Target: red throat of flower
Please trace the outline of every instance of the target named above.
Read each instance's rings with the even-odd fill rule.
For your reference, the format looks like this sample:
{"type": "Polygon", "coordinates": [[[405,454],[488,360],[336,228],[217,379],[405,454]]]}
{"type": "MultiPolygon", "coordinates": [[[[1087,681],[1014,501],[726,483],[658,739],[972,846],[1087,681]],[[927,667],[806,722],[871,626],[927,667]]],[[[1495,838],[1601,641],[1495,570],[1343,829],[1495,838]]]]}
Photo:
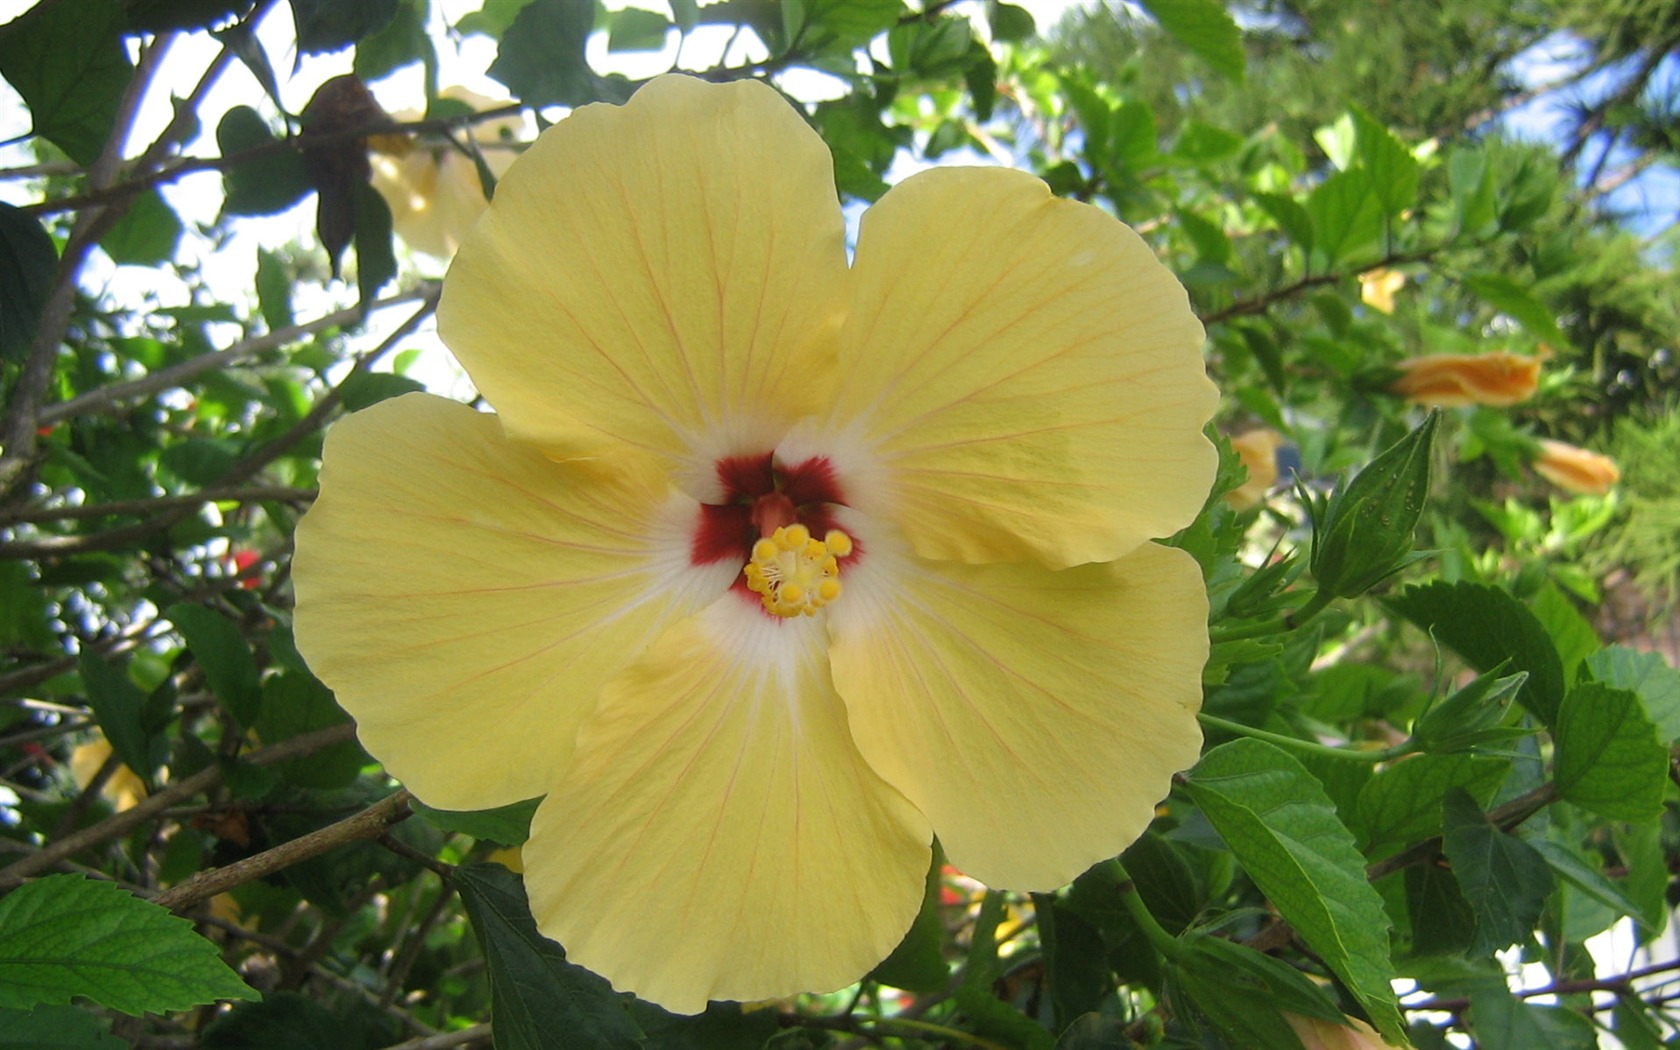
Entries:
{"type": "Polygon", "coordinates": [[[691,563],[701,565],[730,560],[744,567],[731,588],[775,617],[810,615],[839,594],[838,570],[861,556],[861,546],[836,526],[835,508],[846,504],[830,460],[819,456],[791,466],[777,463],[771,454],[722,458],[714,466],[724,494],[719,504],[701,504],[691,545],[691,563]]]}

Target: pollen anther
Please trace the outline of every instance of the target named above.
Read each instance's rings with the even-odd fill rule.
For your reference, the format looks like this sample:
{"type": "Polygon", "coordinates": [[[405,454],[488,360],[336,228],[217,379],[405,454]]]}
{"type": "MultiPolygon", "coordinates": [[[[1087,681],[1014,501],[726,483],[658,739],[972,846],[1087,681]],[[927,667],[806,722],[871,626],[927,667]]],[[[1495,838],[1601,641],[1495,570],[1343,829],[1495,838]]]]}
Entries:
{"type": "Polygon", "coordinates": [[[851,538],[839,530],[830,530],[822,540],[813,539],[808,528],[798,523],[776,529],[771,536],[757,541],[753,546],[750,560],[743,570],[750,590],[761,596],[763,607],[772,614],[783,617],[810,615],[839,596],[841,589],[838,561],[853,551],[851,538]]]}

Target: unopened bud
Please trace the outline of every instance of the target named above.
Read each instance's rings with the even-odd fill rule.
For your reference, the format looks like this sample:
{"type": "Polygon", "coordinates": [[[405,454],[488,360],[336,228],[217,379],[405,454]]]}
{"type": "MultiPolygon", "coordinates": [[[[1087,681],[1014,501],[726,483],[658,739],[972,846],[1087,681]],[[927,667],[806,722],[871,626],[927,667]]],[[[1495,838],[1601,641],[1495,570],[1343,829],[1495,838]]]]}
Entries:
{"type": "Polygon", "coordinates": [[[1357,597],[1408,564],[1414,543],[1414,533],[1429,491],[1432,442],[1440,414],[1433,411],[1423,424],[1378,456],[1320,511],[1314,514],[1311,568],[1321,592],[1336,597],[1357,597]]]}

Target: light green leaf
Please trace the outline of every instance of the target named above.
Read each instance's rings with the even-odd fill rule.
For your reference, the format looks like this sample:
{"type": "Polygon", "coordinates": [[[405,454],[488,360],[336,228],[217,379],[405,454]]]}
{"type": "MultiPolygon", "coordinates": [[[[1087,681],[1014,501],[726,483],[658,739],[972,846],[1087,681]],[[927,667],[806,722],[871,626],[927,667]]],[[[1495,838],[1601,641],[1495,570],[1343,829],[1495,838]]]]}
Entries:
{"type": "Polygon", "coordinates": [[[1441,804],[1447,793],[1456,788],[1467,790],[1480,805],[1487,805],[1511,770],[1507,760],[1463,754],[1447,755],[1417,755],[1395,763],[1372,777],[1359,792],[1354,828],[1363,834],[1368,849],[1403,846],[1441,832],[1441,804]]]}
{"type": "Polygon", "coordinates": [[[1324,253],[1327,262],[1334,264],[1375,244],[1382,232],[1382,204],[1372,189],[1370,177],[1364,170],[1356,168],[1335,173],[1313,189],[1307,200],[1306,209],[1312,220],[1315,233],[1315,246],[1324,253]]]}
{"type": "Polygon", "coordinates": [[[1544,858],[1555,874],[1587,896],[1610,908],[1620,915],[1631,917],[1643,923],[1647,921],[1636,904],[1597,868],[1573,850],[1555,842],[1544,840],[1535,840],[1529,844],[1544,858]]]}
{"type": "Polygon", "coordinates": [[[1469,953],[1482,957],[1528,939],[1554,885],[1549,865],[1535,848],[1493,825],[1473,798],[1460,788],[1451,790],[1444,801],[1443,852],[1450,862],[1461,891],[1476,917],[1476,934],[1469,953]]]}
{"type": "Polygon", "coordinates": [[[1257,885],[1300,934],[1304,941],[1337,973],[1387,1037],[1398,1038],[1405,1031],[1389,984],[1394,976],[1388,942],[1389,922],[1380,897],[1365,878],[1365,861],[1319,783],[1291,756],[1271,745],[1244,737],[1211,750],[1187,776],[1190,794],[1257,885]]]}
{"type": "Polygon", "coordinates": [[[1590,681],[1573,689],[1563,702],[1554,732],[1555,744],[1554,780],[1560,797],[1607,818],[1634,821],[1654,820],[1661,813],[1668,768],[1668,751],[1657,739],[1655,730],[1636,693],[1590,681]]]}
{"type": "Polygon", "coordinates": [[[1597,633],[1593,627],[1557,586],[1548,581],[1541,586],[1527,603],[1553,641],[1559,655],[1565,684],[1575,683],[1582,660],[1601,647],[1597,633]]]}
{"type": "Polygon", "coordinates": [[[99,243],[113,261],[121,265],[157,266],[171,261],[183,230],[182,224],[176,214],[154,189],[137,194],[127,211],[100,239],[99,243]]]}
{"type": "Polygon", "coordinates": [[[1558,325],[1555,314],[1528,291],[1507,277],[1493,273],[1471,274],[1463,279],[1465,286],[1486,304],[1518,321],[1535,337],[1558,346],[1569,346],[1569,341],[1558,325]]]}
{"type": "Polygon", "coordinates": [[[1395,217],[1416,204],[1420,183],[1419,164],[1408,149],[1394,133],[1356,105],[1353,110],[1358,161],[1370,175],[1372,189],[1388,216],[1395,217]]]}
{"type": "Polygon", "coordinates": [[[608,48],[610,52],[658,51],[664,48],[669,33],[674,27],[665,16],[655,11],[631,7],[616,12],[612,15],[608,37],[608,48]]]}
{"type": "Polygon", "coordinates": [[[1680,671],[1670,666],[1659,653],[1642,652],[1623,646],[1612,646],[1587,656],[1585,663],[1593,678],[1609,686],[1632,690],[1639,696],[1650,719],[1655,724],[1660,742],[1668,743],[1680,738],[1680,671]]]}
{"type": "Polygon", "coordinates": [[[1169,35],[1223,76],[1240,83],[1244,79],[1245,59],[1240,28],[1218,0],[1141,0],[1142,6],[1169,35]]]}
{"type": "Polygon", "coordinates": [[[71,875],[56,875],[33,881],[0,898],[0,1007],[30,1009],[42,1005],[66,1004],[79,996],[126,1014],[167,1013],[223,999],[252,999],[258,997],[221,960],[214,945],[195,933],[190,922],[113,884],[71,875]]]}

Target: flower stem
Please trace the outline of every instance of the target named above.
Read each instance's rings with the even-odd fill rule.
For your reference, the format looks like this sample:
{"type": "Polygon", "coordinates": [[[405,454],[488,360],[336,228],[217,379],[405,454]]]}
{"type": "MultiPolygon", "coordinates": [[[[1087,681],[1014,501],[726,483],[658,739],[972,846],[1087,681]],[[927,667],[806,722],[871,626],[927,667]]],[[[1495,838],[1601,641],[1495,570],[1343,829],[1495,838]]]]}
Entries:
{"type": "Polygon", "coordinates": [[[1286,633],[1300,627],[1324,610],[1335,597],[1329,593],[1321,590],[1316,592],[1305,604],[1289,613],[1263,622],[1221,629],[1216,627],[1210,631],[1211,640],[1215,643],[1234,641],[1286,633]]]}
{"type": "Polygon", "coordinates": [[[1239,735],[1262,740],[1287,749],[1329,758],[1362,762],[1373,764],[1391,760],[1416,750],[1415,742],[1409,740],[1394,746],[1377,750],[1336,747],[1263,730],[1202,712],[1197,717],[1203,725],[1239,735]]]}
{"type": "Polygon", "coordinates": [[[1117,882],[1122,904],[1154,948],[1169,961],[1182,962],[1190,952],[1179,939],[1166,931],[1154,917],[1141,897],[1136,884],[1119,859],[1115,858],[1098,865],[1102,870],[1117,882]]]}

